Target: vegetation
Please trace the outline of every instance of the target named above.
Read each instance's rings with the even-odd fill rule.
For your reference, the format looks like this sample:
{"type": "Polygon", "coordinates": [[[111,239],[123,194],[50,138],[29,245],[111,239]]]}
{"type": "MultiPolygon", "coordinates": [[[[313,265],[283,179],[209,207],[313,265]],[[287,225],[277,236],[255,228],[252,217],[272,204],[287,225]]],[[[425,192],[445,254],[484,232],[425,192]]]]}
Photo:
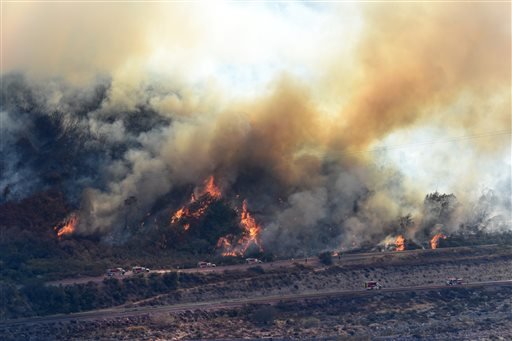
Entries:
{"type": "Polygon", "coordinates": [[[263,307],[256,308],[250,316],[251,321],[255,324],[258,325],[265,325],[263,326],[271,325],[273,324],[277,314],[277,312],[275,308],[271,306],[261,306],[263,307]]]}
{"type": "Polygon", "coordinates": [[[204,216],[195,220],[188,234],[178,228],[171,228],[168,224],[168,211],[165,216],[154,215],[158,222],[152,227],[141,228],[134,230],[129,225],[125,235],[130,236],[128,241],[122,244],[105,243],[97,236],[85,236],[75,235],[58,239],[54,227],[72,211],[61,192],[52,190],[45,192],[41,192],[19,202],[7,202],[0,205],[0,278],[3,282],[21,285],[35,281],[47,281],[76,276],[97,276],[103,274],[108,267],[122,267],[129,268],[135,265],[142,265],[152,268],[195,267],[198,260],[207,260],[219,264],[244,262],[241,257],[224,258],[216,248],[217,239],[226,234],[241,233],[236,212],[221,200],[212,203],[204,216]]]}
{"type": "Polygon", "coordinates": [[[319,259],[322,264],[327,265],[332,265],[333,263],[332,256],[331,252],[326,251],[319,254],[319,259]]]}
{"type": "Polygon", "coordinates": [[[19,289],[11,284],[1,283],[0,288],[1,302],[2,300],[1,315],[5,318],[12,318],[35,315],[44,315],[60,313],[69,313],[108,307],[123,304],[131,300],[146,298],[176,289],[179,284],[177,273],[170,272],[163,275],[151,274],[149,276],[139,275],[121,280],[114,278],[105,279],[102,284],[90,283],[67,286],[50,286],[40,282],[34,282],[26,285],[19,289]]]}
{"type": "MultiPolygon", "coordinates": [[[[188,234],[168,226],[168,213],[158,225],[166,228],[153,227],[130,231],[131,237],[124,245],[114,245],[103,242],[96,236],[63,238],[59,240],[52,228],[68,214],[72,208],[68,206],[62,193],[50,190],[33,196],[17,203],[9,202],[0,205],[0,286],[1,316],[7,318],[58,313],[66,313],[106,307],[146,298],[162,293],[211,281],[263,275],[267,276],[269,272],[256,265],[243,274],[228,271],[221,274],[213,275],[207,280],[203,277],[190,274],[181,274],[179,278],[173,272],[165,275],[134,276],[121,281],[114,279],[105,280],[101,285],[91,283],[64,287],[46,286],[45,282],[68,277],[101,275],[110,267],[119,267],[129,268],[134,265],[146,266],[150,268],[195,267],[198,260],[207,260],[218,265],[243,263],[243,257],[221,257],[215,247],[216,240],[222,235],[239,231],[237,213],[221,200],[213,203],[204,217],[195,221],[188,234]]],[[[470,227],[460,228],[460,233],[452,235],[446,240],[441,240],[441,247],[497,243],[511,245],[512,232],[489,233],[470,227]]],[[[424,200],[437,217],[449,215],[456,203],[454,196],[433,194],[424,200]]],[[[257,249],[246,255],[269,261],[275,257],[270,253],[262,253],[257,249]]],[[[322,252],[319,256],[321,264],[332,265],[331,252],[322,252]]],[[[402,221],[405,227],[411,218],[406,216],[402,221]]],[[[281,284],[289,287],[293,280],[281,284]]]]}

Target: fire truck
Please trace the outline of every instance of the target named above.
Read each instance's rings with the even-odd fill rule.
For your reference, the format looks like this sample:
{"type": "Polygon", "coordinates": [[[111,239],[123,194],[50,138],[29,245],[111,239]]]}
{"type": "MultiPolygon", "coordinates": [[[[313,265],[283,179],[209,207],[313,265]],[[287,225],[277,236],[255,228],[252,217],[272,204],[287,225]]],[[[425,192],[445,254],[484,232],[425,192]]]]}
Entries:
{"type": "Polygon", "coordinates": [[[372,290],[376,289],[378,290],[382,289],[382,285],[379,282],[375,281],[367,281],[365,282],[364,283],[364,288],[367,290],[372,290]]]}
{"type": "Polygon", "coordinates": [[[463,283],[463,279],[461,278],[450,278],[446,280],[446,285],[452,286],[457,285],[462,285],[463,283]]]}
{"type": "Polygon", "coordinates": [[[122,268],[112,268],[107,270],[107,276],[110,277],[117,275],[123,275],[127,272],[122,268]]]}
{"type": "Polygon", "coordinates": [[[151,269],[140,266],[136,266],[132,267],[132,272],[135,274],[139,273],[150,272],[150,270],[151,269]]]}

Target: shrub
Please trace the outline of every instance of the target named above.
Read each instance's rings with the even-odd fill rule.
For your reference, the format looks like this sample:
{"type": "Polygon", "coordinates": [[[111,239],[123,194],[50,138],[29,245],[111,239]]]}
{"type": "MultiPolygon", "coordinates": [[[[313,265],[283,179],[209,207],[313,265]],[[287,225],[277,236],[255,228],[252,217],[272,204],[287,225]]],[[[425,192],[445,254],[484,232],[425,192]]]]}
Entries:
{"type": "Polygon", "coordinates": [[[265,270],[260,266],[255,266],[253,267],[249,267],[248,270],[249,271],[259,274],[264,274],[265,272],[265,270]]]}
{"type": "Polygon", "coordinates": [[[309,318],[305,318],[302,322],[303,327],[306,328],[313,328],[319,326],[320,322],[321,321],[317,318],[313,317],[307,317],[309,318]]]}
{"type": "Polygon", "coordinates": [[[332,260],[332,255],[330,252],[326,251],[319,254],[319,259],[322,264],[327,265],[332,265],[333,261],[332,260]]]}
{"type": "Polygon", "coordinates": [[[163,282],[167,289],[173,290],[177,288],[178,282],[178,276],[176,272],[167,272],[169,273],[165,273],[162,277],[163,282]]]}
{"type": "Polygon", "coordinates": [[[263,307],[258,308],[251,314],[251,318],[252,322],[258,325],[272,325],[274,322],[276,315],[276,309],[270,306],[265,306],[263,307]]]}

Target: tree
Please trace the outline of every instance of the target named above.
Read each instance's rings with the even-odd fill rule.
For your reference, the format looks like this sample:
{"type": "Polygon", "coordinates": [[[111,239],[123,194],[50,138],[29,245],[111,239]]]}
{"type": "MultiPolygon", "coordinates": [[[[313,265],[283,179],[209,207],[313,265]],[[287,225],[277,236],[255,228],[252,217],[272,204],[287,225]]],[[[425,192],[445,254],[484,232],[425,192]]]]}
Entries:
{"type": "Polygon", "coordinates": [[[410,213],[406,215],[399,218],[399,223],[402,232],[406,231],[408,228],[414,225],[414,222],[412,218],[412,216],[410,213]]]}
{"type": "Polygon", "coordinates": [[[319,254],[319,259],[322,264],[327,265],[332,265],[333,261],[332,260],[332,256],[331,252],[327,251],[326,251],[319,254]]]}

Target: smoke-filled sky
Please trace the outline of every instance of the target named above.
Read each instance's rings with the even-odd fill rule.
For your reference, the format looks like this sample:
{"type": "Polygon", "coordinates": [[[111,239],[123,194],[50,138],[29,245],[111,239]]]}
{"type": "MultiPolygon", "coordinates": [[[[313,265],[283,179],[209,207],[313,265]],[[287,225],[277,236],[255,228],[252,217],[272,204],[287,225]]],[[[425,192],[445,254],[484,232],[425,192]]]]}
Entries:
{"type": "Polygon", "coordinates": [[[65,188],[71,200],[82,203],[82,232],[115,230],[126,198],[136,195],[141,215],[153,206],[156,200],[179,186],[200,184],[212,173],[225,193],[243,193],[265,223],[267,239],[296,245],[319,230],[337,228],[336,244],[347,245],[381,233],[396,218],[411,212],[421,224],[423,199],[430,192],[454,193],[468,212],[483,192],[492,189],[499,199],[495,210],[510,223],[511,157],[511,3],[501,2],[461,3],[242,3],[228,2],[174,3],[2,3],[2,177],[0,184],[4,200],[17,200],[56,181],[65,188]],[[284,202],[284,207],[275,208],[275,202],[284,202]]]}

